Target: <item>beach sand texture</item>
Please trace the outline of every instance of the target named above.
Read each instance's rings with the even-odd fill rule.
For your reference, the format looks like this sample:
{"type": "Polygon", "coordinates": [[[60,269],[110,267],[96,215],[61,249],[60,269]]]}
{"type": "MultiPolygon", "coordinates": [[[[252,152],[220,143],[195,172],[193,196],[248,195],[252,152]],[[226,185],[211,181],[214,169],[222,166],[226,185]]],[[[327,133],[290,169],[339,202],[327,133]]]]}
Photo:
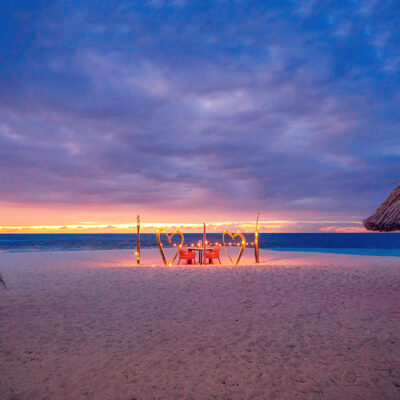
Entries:
{"type": "MultiPolygon", "coordinates": [[[[262,251],[263,266],[136,266],[132,252],[124,250],[41,253],[0,253],[0,268],[8,282],[9,290],[0,291],[0,398],[5,400],[68,399],[140,400],[149,399],[341,399],[400,399],[400,258],[310,254],[262,251]]],[[[157,250],[143,250],[143,259],[160,263],[157,250]]]]}

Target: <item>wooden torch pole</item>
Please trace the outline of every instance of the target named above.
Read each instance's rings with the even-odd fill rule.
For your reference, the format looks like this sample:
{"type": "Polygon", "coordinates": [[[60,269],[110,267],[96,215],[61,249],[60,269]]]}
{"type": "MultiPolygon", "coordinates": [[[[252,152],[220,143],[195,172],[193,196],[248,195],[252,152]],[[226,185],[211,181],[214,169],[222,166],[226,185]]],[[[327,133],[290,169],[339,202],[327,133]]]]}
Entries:
{"type": "Polygon", "coordinates": [[[140,215],[138,215],[137,218],[137,250],[136,252],[137,264],[140,264],[140,215]]]}
{"type": "Polygon", "coordinates": [[[206,256],[205,258],[206,254],[206,225],[204,221],[203,228],[203,262],[205,266],[206,264],[206,256]]]}
{"type": "Polygon", "coordinates": [[[259,238],[258,227],[259,213],[257,214],[256,227],[254,241],[255,259],[256,263],[259,263],[259,238]]]}

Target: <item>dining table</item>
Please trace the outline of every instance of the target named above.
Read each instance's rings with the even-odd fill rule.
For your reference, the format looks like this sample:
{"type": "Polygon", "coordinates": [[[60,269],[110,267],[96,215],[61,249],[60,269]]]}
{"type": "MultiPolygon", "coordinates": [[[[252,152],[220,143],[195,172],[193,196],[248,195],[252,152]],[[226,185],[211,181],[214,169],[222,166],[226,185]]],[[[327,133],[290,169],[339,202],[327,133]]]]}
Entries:
{"type": "MultiPolygon", "coordinates": [[[[192,246],[194,247],[188,247],[188,251],[197,251],[199,254],[198,260],[199,258],[199,264],[201,264],[203,263],[203,259],[204,247],[196,247],[192,246]]],[[[213,249],[213,247],[207,246],[206,245],[205,251],[212,251],[213,249]]],[[[191,264],[191,260],[189,260],[190,262],[191,264]]],[[[211,261],[210,262],[211,264],[211,261]]]]}

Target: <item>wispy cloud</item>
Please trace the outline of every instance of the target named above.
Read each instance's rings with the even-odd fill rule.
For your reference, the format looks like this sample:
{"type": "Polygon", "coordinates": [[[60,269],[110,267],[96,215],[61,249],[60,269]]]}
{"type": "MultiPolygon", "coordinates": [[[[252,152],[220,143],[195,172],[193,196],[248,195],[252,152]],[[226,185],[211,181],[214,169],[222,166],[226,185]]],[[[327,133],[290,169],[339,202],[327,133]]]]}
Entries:
{"type": "Polygon", "coordinates": [[[320,230],[321,232],[338,233],[363,233],[367,232],[365,228],[361,226],[334,226],[330,226],[326,227],[321,227],[320,230]]]}

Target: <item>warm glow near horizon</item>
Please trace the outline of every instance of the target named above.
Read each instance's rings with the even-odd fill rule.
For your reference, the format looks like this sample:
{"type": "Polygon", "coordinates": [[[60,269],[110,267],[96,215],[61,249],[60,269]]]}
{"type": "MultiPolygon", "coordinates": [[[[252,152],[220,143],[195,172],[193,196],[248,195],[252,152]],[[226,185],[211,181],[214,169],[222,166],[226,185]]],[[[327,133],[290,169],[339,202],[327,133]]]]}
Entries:
{"type": "MultiPolygon", "coordinates": [[[[134,222],[126,224],[88,224],[68,225],[58,226],[54,225],[36,226],[0,226],[0,233],[135,233],[137,228],[134,222]]],[[[203,228],[203,224],[170,223],[141,223],[141,233],[152,233],[161,228],[170,229],[183,229],[194,233],[201,232],[203,228]]],[[[252,225],[248,222],[239,223],[229,222],[211,222],[206,224],[209,232],[221,232],[226,229],[232,230],[239,229],[245,232],[253,232],[255,224],[252,225]]],[[[282,225],[263,222],[260,225],[260,231],[269,230],[274,231],[282,227],[282,225]]]]}
{"type": "MultiPolygon", "coordinates": [[[[69,225],[42,225],[20,226],[0,226],[0,234],[13,233],[136,233],[136,222],[120,224],[102,224],[84,223],[69,225]]],[[[203,228],[203,223],[169,223],[165,222],[159,223],[152,223],[141,223],[141,233],[153,233],[162,228],[172,231],[178,229],[183,230],[188,233],[195,233],[202,232],[203,228]]],[[[212,233],[219,233],[225,230],[236,231],[241,231],[245,233],[250,233],[255,231],[255,221],[224,221],[222,222],[206,222],[207,232],[212,233]]],[[[259,221],[259,232],[279,233],[284,232],[295,232],[298,221],[259,221]]],[[[347,233],[366,232],[362,226],[340,226],[332,225],[330,226],[324,226],[319,229],[320,232],[336,232],[347,233]]],[[[303,221],[303,225],[308,223],[311,227],[317,224],[329,223],[332,224],[335,222],[329,221],[303,221]]]]}
{"type": "MultiPolygon", "coordinates": [[[[0,208],[0,233],[136,233],[136,215],[141,214],[141,232],[155,232],[158,228],[175,229],[181,229],[187,232],[201,232],[205,221],[207,225],[207,232],[221,232],[225,230],[248,232],[254,232],[257,213],[244,212],[240,210],[235,211],[195,210],[167,210],[161,211],[143,207],[134,207],[126,205],[117,207],[108,205],[72,206],[51,206],[24,204],[11,204],[1,203],[0,208]],[[139,214],[137,210],[142,210],[139,214]]],[[[259,232],[366,232],[360,222],[354,217],[343,219],[337,219],[334,215],[327,218],[319,218],[310,213],[303,213],[297,218],[293,213],[283,212],[274,214],[260,211],[259,232]]]]}

